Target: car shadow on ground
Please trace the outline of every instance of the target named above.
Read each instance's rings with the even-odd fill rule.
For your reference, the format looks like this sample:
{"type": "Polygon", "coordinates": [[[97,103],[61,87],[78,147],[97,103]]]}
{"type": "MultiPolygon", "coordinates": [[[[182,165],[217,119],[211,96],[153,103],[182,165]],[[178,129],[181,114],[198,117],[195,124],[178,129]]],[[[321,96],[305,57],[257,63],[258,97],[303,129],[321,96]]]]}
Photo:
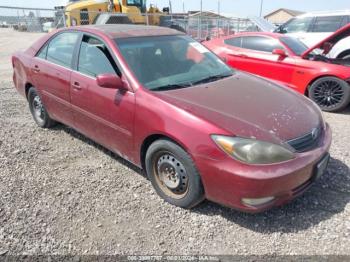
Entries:
{"type": "MultiPolygon", "coordinates": [[[[259,214],[246,214],[220,205],[209,201],[205,201],[200,205],[191,211],[208,216],[221,216],[228,220],[241,226],[257,232],[266,233],[271,233],[276,232],[285,233],[296,232],[305,230],[322,222],[343,211],[346,206],[350,201],[350,169],[346,164],[339,160],[331,158],[328,168],[324,175],[317,180],[312,187],[301,196],[290,203],[281,207],[277,207],[259,214]]],[[[63,125],[59,125],[52,130],[57,131],[63,131],[80,140],[91,145],[147,179],[147,177],[143,170],[129,162],[74,130],[63,125]]]]}

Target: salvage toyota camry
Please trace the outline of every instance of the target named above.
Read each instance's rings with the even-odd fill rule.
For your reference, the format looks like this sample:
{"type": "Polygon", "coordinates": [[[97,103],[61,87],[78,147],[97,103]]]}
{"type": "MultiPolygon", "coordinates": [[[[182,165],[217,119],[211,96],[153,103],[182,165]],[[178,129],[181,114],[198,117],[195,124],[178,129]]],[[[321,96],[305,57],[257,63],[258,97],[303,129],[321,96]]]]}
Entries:
{"type": "Polygon", "coordinates": [[[324,173],[329,159],[328,151],[331,143],[331,132],[319,109],[312,101],[292,91],[284,89],[269,81],[231,69],[205,47],[182,33],[168,28],[128,25],[79,26],[57,31],[45,36],[25,51],[14,54],[12,60],[14,71],[13,78],[17,91],[27,98],[30,110],[36,123],[41,127],[48,128],[59,122],[70,126],[136,165],[144,169],[158,194],[169,203],[186,208],[194,207],[205,198],[246,212],[258,212],[286,203],[308,189],[318,177],[324,173]]]}

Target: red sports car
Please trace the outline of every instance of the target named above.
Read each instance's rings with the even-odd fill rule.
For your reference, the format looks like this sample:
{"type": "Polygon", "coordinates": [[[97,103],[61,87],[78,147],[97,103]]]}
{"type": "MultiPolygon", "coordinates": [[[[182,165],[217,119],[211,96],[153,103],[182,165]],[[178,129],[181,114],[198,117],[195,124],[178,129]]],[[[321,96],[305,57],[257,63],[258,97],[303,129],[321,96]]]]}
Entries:
{"type": "Polygon", "coordinates": [[[232,67],[271,79],[279,82],[307,96],[319,105],[322,110],[332,112],[341,110],[348,106],[350,101],[350,59],[332,59],[327,57],[327,55],[335,44],[344,38],[350,36],[350,24],[335,32],[336,33],[310,49],[297,39],[280,34],[270,33],[243,33],[223,38],[213,40],[202,43],[207,47],[228,63],[232,67]]]}
{"type": "Polygon", "coordinates": [[[325,171],[329,158],[328,150],[331,142],[331,132],[318,107],[304,96],[257,77],[233,70],[206,48],[183,33],[167,28],[130,25],[103,25],[68,28],[48,34],[25,51],[14,54],[12,61],[14,71],[13,78],[16,88],[27,100],[34,119],[40,127],[48,128],[53,126],[57,121],[68,125],[145,170],[157,193],[168,202],[178,206],[189,208],[201,202],[204,198],[248,212],[261,211],[289,201],[304,192],[325,171]]]}

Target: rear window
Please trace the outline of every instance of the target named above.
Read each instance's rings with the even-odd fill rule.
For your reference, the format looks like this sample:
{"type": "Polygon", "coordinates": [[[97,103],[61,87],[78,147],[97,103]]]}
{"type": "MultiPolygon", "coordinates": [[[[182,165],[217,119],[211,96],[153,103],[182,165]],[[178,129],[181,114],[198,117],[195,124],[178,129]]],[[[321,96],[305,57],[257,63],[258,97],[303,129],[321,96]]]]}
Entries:
{"type": "Polygon", "coordinates": [[[313,27],[312,32],[334,32],[338,30],[341,27],[343,19],[343,16],[327,16],[323,17],[316,17],[315,20],[313,27]]]}
{"type": "Polygon", "coordinates": [[[274,49],[284,49],[280,44],[277,39],[270,38],[266,37],[256,36],[248,36],[246,37],[242,37],[242,48],[258,51],[265,52],[271,52],[271,54],[274,49]]]}
{"type": "Polygon", "coordinates": [[[231,46],[237,47],[241,47],[242,39],[241,37],[234,37],[236,38],[232,38],[224,40],[224,43],[231,46]]]}

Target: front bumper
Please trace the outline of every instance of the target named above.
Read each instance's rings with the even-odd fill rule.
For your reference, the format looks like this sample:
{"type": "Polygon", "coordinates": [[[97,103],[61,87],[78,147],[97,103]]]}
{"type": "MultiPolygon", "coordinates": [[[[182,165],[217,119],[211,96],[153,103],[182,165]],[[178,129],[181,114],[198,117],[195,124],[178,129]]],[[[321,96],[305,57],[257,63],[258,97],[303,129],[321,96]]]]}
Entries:
{"type": "Polygon", "coordinates": [[[329,150],[331,143],[331,130],[327,124],[320,145],[316,149],[303,153],[297,153],[295,159],[283,163],[267,165],[262,165],[256,166],[240,163],[228,157],[223,160],[212,159],[201,156],[196,156],[196,163],[200,173],[205,190],[207,199],[242,211],[254,213],[263,211],[286,203],[305,192],[313,183],[316,179],[316,173],[315,169],[317,165],[326,155],[329,150]],[[257,207],[244,205],[241,198],[262,198],[271,196],[276,197],[273,201],[257,207]]]}

